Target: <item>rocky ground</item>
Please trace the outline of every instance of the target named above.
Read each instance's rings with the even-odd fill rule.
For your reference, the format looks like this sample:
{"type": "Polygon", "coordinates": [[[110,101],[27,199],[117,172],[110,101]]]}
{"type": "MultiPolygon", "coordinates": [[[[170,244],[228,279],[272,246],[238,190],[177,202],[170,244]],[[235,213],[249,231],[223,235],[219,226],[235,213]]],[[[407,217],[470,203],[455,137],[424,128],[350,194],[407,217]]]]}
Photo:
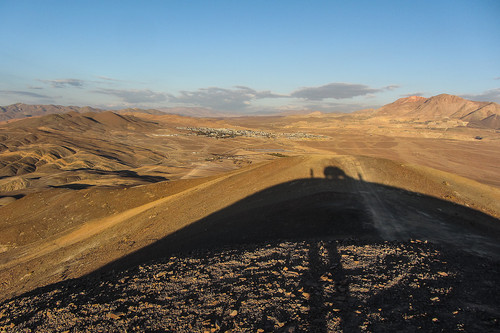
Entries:
{"type": "Polygon", "coordinates": [[[500,262],[443,248],[429,243],[416,240],[409,242],[374,242],[319,240],[304,240],[245,245],[217,250],[199,251],[142,264],[128,270],[90,275],[41,288],[0,304],[0,332],[7,332],[154,331],[197,332],[311,332],[360,331],[380,332],[395,331],[454,331],[485,332],[500,331],[500,262]]]}

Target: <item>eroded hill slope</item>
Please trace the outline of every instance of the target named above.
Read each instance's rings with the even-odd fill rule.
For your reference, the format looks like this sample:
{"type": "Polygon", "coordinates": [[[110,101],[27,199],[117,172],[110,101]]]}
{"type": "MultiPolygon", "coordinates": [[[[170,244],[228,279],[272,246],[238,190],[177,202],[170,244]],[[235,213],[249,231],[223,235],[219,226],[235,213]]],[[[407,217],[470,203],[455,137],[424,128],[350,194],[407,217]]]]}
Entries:
{"type": "Polygon", "coordinates": [[[498,224],[500,195],[498,189],[443,172],[368,157],[311,155],[306,157],[284,158],[247,167],[212,177],[161,183],[127,189],[89,189],[74,191],[61,189],[27,196],[0,209],[0,213],[4,218],[0,232],[3,251],[0,255],[0,276],[3,282],[4,297],[68,278],[78,277],[98,269],[118,269],[180,251],[242,243],[252,243],[272,240],[323,237],[334,239],[353,238],[375,240],[407,240],[413,238],[423,239],[453,247],[459,247],[477,255],[492,256],[500,253],[498,224]]]}

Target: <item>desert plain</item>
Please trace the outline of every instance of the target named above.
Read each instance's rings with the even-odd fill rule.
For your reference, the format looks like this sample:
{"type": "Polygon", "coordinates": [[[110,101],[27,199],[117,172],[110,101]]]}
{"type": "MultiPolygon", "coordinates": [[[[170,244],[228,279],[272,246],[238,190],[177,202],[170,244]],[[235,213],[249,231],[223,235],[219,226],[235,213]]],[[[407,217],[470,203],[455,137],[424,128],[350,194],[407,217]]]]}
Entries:
{"type": "Polygon", "coordinates": [[[4,119],[0,128],[0,331],[258,331],[489,331],[500,330],[500,205],[500,106],[494,103],[472,102],[450,95],[405,98],[376,110],[362,110],[351,114],[305,113],[262,116],[218,117],[197,117],[142,110],[107,111],[92,109],[17,105],[3,109],[4,119]]]}

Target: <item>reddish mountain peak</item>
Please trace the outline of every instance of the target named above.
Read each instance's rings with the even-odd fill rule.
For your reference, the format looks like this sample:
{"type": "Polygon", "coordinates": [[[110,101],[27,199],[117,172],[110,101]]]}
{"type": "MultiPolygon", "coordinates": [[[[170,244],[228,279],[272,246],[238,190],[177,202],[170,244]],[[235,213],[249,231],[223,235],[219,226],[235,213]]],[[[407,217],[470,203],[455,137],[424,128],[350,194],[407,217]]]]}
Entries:
{"type": "Polygon", "coordinates": [[[417,96],[413,96],[402,98],[390,104],[385,105],[375,112],[375,116],[391,117],[395,119],[434,120],[449,118],[458,119],[469,122],[472,121],[480,121],[493,114],[500,114],[500,106],[494,103],[486,102],[476,102],[468,100],[458,96],[446,94],[441,94],[428,98],[417,96]]]}
{"type": "Polygon", "coordinates": [[[411,96],[407,97],[404,97],[397,100],[392,103],[386,105],[399,105],[411,103],[419,103],[424,102],[428,99],[427,98],[420,96],[411,96]]]}
{"type": "Polygon", "coordinates": [[[400,101],[405,102],[412,102],[423,101],[427,99],[426,97],[414,95],[405,98],[399,99],[400,101]]]}

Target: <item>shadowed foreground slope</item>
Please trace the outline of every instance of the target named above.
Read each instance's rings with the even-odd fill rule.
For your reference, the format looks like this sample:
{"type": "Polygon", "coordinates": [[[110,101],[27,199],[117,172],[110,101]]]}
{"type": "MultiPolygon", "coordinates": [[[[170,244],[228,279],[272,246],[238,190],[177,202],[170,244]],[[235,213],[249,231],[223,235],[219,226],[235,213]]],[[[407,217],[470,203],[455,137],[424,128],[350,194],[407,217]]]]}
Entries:
{"type": "Polygon", "coordinates": [[[259,192],[187,226],[156,242],[109,264],[103,267],[102,271],[127,267],[175,253],[208,248],[284,240],[325,239],[359,239],[369,241],[399,240],[406,241],[413,239],[427,240],[464,251],[488,257],[500,258],[500,221],[488,215],[469,208],[435,198],[387,186],[354,179],[346,175],[340,168],[329,166],[324,169],[326,178],[299,179],[277,185],[259,192]]]}
{"type": "Polygon", "coordinates": [[[220,250],[196,251],[188,255],[173,255],[126,270],[91,275],[75,280],[70,280],[36,290],[0,305],[0,324],[7,332],[26,331],[40,332],[65,331],[128,331],[223,332],[227,331],[244,332],[339,332],[366,331],[370,332],[421,331],[462,331],[481,332],[499,330],[499,292],[500,274],[498,262],[420,242],[374,242],[318,240],[263,243],[245,246],[239,245],[220,250]]]}
{"type": "MultiPolygon", "coordinates": [[[[2,304],[0,324],[9,329],[92,331],[96,330],[253,331],[393,331],[422,329],[427,331],[448,330],[490,331],[499,328],[499,220],[473,209],[426,195],[368,181],[372,175],[364,158],[337,157],[332,159],[306,159],[297,164],[312,177],[319,176],[319,167],[326,178],[298,178],[269,187],[219,210],[103,267],[87,276],[38,289],[2,304]]],[[[170,212],[167,206],[161,206],[162,221],[168,221],[170,212]]],[[[250,175],[268,177],[254,168],[250,175]]],[[[229,196],[235,183],[223,188],[229,196]]],[[[253,184],[259,184],[263,179],[253,178],[253,184]]],[[[201,207],[210,200],[195,202],[201,207]]]]}

